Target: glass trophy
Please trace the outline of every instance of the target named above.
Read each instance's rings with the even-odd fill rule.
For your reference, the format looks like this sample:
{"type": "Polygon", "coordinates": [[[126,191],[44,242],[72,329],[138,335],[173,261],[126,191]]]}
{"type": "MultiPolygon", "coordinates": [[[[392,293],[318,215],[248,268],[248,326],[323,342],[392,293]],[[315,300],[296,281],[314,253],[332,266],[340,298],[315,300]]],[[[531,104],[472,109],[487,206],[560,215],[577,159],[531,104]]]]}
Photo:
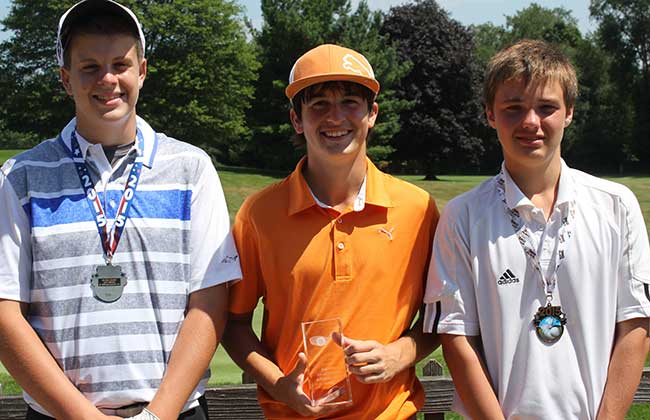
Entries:
{"type": "Polygon", "coordinates": [[[307,366],[305,374],[305,393],[310,396],[313,405],[338,405],[352,402],[351,386],[343,349],[332,338],[332,334],[336,332],[342,336],[341,322],[339,318],[328,319],[302,323],[303,341],[304,348],[307,359],[307,366]]]}

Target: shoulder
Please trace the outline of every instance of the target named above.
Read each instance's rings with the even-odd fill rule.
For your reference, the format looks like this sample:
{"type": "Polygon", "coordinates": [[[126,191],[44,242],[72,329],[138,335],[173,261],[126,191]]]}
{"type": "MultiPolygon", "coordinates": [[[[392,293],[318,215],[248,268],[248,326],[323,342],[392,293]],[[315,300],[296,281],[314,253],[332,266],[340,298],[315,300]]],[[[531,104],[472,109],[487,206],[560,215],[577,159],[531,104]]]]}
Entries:
{"type": "Polygon", "coordinates": [[[211,162],[211,158],[203,149],[183,141],[170,137],[163,133],[156,133],[158,143],[157,146],[156,157],[180,159],[180,160],[197,159],[204,162],[211,162]]]}
{"type": "Polygon", "coordinates": [[[262,218],[266,218],[280,211],[288,212],[289,194],[289,177],[285,178],[266,187],[248,196],[244,201],[237,214],[237,218],[249,222],[262,218]]]}
{"type": "Polygon", "coordinates": [[[501,200],[498,195],[496,187],[496,177],[492,177],[483,181],[472,189],[453,198],[446,204],[442,214],[448,219],[464,219],[468,221],[483,217],[490,214],[488,210],[496,206],[501,206],[501,200]]]}
{"type": "Polygon", "coordinates": [[[198,147],[182,141],[169,137],[162,133],[156,133],[157,141],[153,168],[155,173],[168,180],[173,180],[187,182],[194,184],[200,183],[204,181],[210,183],[215,182],[218,177],[211,158],[205,151],[198,147]]]}
{"type": "Polygon", "coordinates": [[[601,208],[603,210],[614,208],[621,204],[627,207],[638,203],[635,195],[628,187],[620,183],[600,178],[586,173],[576,169],[569,168],[574,184],[575,182],[577,197],[577,202],[579,206],[592,206],[601,208]]]}
{"type": "Polygon", "coordinates": [[[19,170],[28,166],[51,166],[57,163],[63,158],[69,158],[55,137],[42,142],[30,149],[20,153],[7,160],[2,166],[2,171],[7,175],[14,171],[19,170]]]}

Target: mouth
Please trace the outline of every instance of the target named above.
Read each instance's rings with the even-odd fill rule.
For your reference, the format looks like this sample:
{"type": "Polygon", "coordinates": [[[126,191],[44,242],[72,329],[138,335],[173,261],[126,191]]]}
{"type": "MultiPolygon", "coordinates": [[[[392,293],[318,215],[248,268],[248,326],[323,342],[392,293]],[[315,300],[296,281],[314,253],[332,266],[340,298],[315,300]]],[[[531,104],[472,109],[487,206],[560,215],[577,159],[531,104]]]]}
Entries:
{"type": "Polygon", "coordinates": [[[321,131],[321,135],[322,135],[328,139],[333,140],[339,140],[351,133],[352,133],[352,130],[344,130],[338,129],[340,130],[325,130],[321,131]]]}
{"type": "Polygon", "coordinates": [[[110,93],[106,94],[96,94],[92,97],[97,101],[98,101],[105,105],[109,106],[116,105],[125,97],[125,93],[110,93]]]}
{"type": "Polygon", "coordinates": [[[540,146],[544,144],[545,138],[542,136],[515,136],[515,139],[520,143],[527,146],[536,147],[540,146]]]}

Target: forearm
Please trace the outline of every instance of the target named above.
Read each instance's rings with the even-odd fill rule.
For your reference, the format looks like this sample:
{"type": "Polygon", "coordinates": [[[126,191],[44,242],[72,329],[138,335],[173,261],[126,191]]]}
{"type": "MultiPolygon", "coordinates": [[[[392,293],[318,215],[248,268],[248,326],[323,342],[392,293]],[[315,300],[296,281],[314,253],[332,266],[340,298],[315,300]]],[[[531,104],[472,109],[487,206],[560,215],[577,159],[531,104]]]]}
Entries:
{"type": "Polygon", "coordinates": [[[256,336],[248,319],[233,319],[234,315],[231,315],[224,333],[223,342],[224,347],[234,362],[244,371],[253,376],[257,384],[261,386],[273,396],[273,388],[279,379],[285,376],[281,369],[274,363],[268,352],[256,336]]]}
{"type": "Polygon", "coordinates": [[[421,316],[410,330],[397,340],[387,346],[393,347],[399,356],[400,371],[413,366],[433,352],[440,344],[440,340],[437,333],[423,333],[423,319],[421,316]]]}
{"type": "Polygon", "coordinates": [[[20,303],[7,300],[0,300],[0,358],[2,363],[19,385],[45,409],[56,418],[75,419],[86,419],[101,416],[100,412],[82,395],[66,376],[23,315],[21,310],[20,303]]]}
{"type": "Polygon", "coordinates": [[[192,293],[190,296],[187,313],[174,344],[165,374],[154,398],[147,408],[162,420],[175,419],[179,416],[190,395],[197,385],[208,367],[223,332],[227,315],[227,291],[225,285],[219,285],[192,293]]]}
{"type": "Polygon", "coordinates": [[[632,402],[641,377],[644,364],[650,344],[648,336],[648,318],[640,318],[626,321],[617,324],[615,342],[608,370],[607,380],[598,415],[598,420],[619,419],[624,418],[632,402]]]}
{"type": "Polygon", "coordinates": [[[440,339],[443,347],[444,356],[453,379],[457,391],[467,411],[473,419],[497,419],[502,420],[504,417],[497,398],[491,385],[487,371],[482,360],[480,349],[480,337],[469,337],[454,335],[442,334],[440,339]]]}

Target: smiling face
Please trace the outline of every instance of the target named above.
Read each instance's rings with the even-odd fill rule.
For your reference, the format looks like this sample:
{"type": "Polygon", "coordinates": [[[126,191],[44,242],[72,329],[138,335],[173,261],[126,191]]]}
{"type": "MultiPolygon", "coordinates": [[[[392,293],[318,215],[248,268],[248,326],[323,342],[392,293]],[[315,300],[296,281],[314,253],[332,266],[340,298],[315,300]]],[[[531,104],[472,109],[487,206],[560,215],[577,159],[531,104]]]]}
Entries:
{"type": "Polygon", "coordinates": [[[77,121],[77,128],[81,135],[89,139],[97,138],[104,130],[117,131],[132,126],[134,134],[136,118],[135,109],[140,89],[146,76],[146,60],[138,58],[135,37],[125,34],[104,35],[88,34],[80,34],[73,39],[69,47],[70,58],[68,67],[61,68],[61,79],[68,94],[74,98],[77,121]]]}
{"type": "Polygon", "coordinates": [[[339,87],[317,91],[302,103],[300,118],[292,108],[290,115],[292,123],[297,134],[304,134],[306,141],[308,155],[310,159],[338,160],[353,159],[361,154],[365,156],[366,142],[369,130],[374,126],[378,111],[378,106],[375,102],[369,107],[366,98],[357,92],[351,91],[339,87]]]}
{"type": "Polygon", "coordinates": [[[560,146],[564,130],[572,122],[573,108],[565,105],[562,87],[558,81],[550,80],[545,83],[529,83],[527,86],[521,78],[513,78],[505,81],[497,88],[492,106],[486,108],[487,119],[490,125],[497,130],[498,137],[502,147],[507,169],[511,171],[536,169],[553,164],[560,165],[560,146]]]}

